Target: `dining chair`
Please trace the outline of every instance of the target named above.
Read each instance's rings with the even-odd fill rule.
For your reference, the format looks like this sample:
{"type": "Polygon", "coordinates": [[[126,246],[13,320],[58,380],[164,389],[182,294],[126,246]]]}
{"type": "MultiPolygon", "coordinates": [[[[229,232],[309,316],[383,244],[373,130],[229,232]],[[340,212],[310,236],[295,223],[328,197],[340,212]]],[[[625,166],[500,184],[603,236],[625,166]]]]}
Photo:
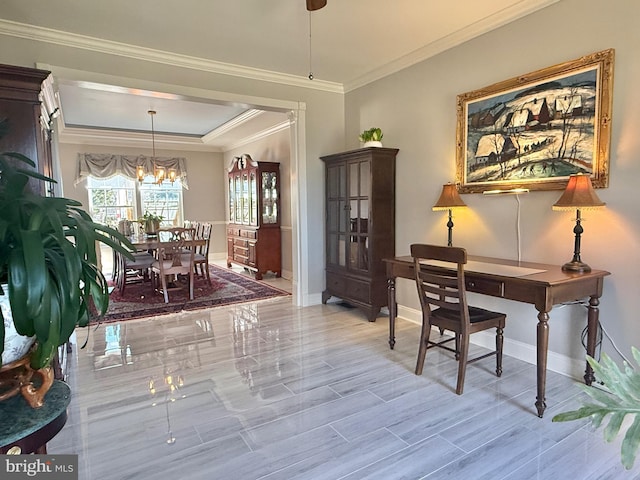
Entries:
{"type": "Polygon", "coordinates": [[[193,239],[193,229],[167,229],[163,231],[174,230],[174,234],[169,240],[159,240],[157,248],[155,252],[155,259],[151,266],[152,278],[154,289],[161,289],[164,296],[165,303],[169,303],[168,289],[181,288],[177,281],[179,275],[184,275],[189,277],[189,299],[194,300],[194,257],[195,251],[191,243],[193,239]],[[171,286],[168,280],[168,276],[173,276],[176,281],[171,286]]]}
{"type": "Polygon", "coordinates": [[[124,293],[127,284],[138,283],[143,281],[150,280],[150,267],[154,260],[154,256],[150,253],[146,252],[132,252],[134,258],[130,259],[113,249],[112,278],[120,293],[124,293]]]}
{"type": "Polygon", "coordinates": [[[466,369],[466,365],[492,355],[496,355],[496,374],[499,378],[502,373],[503,331],[506,320],[505,314],[467,305],[464,265],[467,263],[467,253],[463,248],[421,244],[412,244],[410,248],[414,263],[416,284],[422,309],[422,329],[415,374],[422,375],[427,349],[439,347],[455,353],[455,358],[459,362],[456,392],[459,395],[463,393],[466,369]],[[468,355],[470,334],[493,328],[496,329],[496,347],[494,351],[469,359],[468,355]],[[437,342],[430,341],[431,326],[453,332],[454,336],[437,342]],[[455,340],[455,349],[445,344],[455,340]]]}
{"type": "Polygon", "coordinates": [[[197,247],[194,259],[195,265],[195,273],[201,276],[205,275],[209,282],[210,278],[208,263],[209,248],[212,229],[212,224],[207,222],[201,225],[201,230],[200,235],[196,234],[197,238],[205,240],[205,244],[201,244],[197,247]]]}

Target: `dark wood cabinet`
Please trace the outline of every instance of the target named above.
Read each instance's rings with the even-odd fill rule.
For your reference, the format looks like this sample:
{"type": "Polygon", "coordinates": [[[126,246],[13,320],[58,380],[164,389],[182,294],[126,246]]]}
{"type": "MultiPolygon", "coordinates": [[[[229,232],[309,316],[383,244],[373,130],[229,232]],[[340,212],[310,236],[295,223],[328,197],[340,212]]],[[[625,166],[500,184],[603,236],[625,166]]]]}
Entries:
{"type": "MultiPolygon", "coordinates": [[[[37,171],[44,175],[53,178],[53,172],[51,146],[50,116],[43,99],[43,82],[49,78],[50,72],[36,69],[6,65],[0,65],[0,152],[17,152],[26,156],[35,162],[37,171]]],[[[58,193],[53,184],[32,180],[31,185],[33,190],[46,195],[51,195],[58,193]]]]}
{"type": "Polygon", "coordinates": [[[280,184],[279,162],[255,162],[247,154],[236,158],[228,176],[229,199],[228,204],[230,222],[227,229],[227,264],[229,268],[234,263],[254,271],[256,279],[261,280],[264,274],[269,271],[273,272],[277,277],[281,276],[280,184]]]}
{"type": "Polygon", "coordinates": [[[369,321],[374,321],[382,308],[388,305],[386,270],[382,259],[395,257],[395,165],[398,149],[372,147],[320,157],[325,163],[326,206],[325,227],[326,262],[326,288],[321,296],[324,304],[333,295],[365,311],[369,321]]]}

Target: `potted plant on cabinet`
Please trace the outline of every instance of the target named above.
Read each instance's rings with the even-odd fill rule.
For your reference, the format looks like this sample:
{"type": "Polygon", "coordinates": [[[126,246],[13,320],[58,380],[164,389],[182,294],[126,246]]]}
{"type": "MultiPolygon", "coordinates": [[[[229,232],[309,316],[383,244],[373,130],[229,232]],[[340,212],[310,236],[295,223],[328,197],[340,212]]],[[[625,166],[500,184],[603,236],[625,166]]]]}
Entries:
{"type": "Polygon", "coordinates": [[[0,299],[9,304],[0,310],[0,345],[3,363],[19,363],[4,354],[20,349],[6,344],[7,328],[14,328],[18,336],[32,338],[33,347],[29,350],[28,361],[21,361],[16,373],[6,369],[11,365],[0,365],[4,378],[0,384],[11,384],[23,393],[32,406],[40,406],[45,392],[39,392],[33,404],[24,393],[25,382],[29,383],[34,370],[40,371],[43,387],[47,388],[45,375],[52,382],[50,365],[58,346],[67,342],[77,326],[87,326],[93,316],[103,316],[108,307],[109,293],[106,279],[97,266],[97,242],[102,242],[130,257],[131,244],[114,229],[94,222],[77,201],[65,198],[40,196],[29,190],[29,180],[54,181],[33,170],[35,163],[20,153],[0,153],[0,299]],[[20,168],[23,162],[26,168],[20,168]]]}
{"type": "Polygon", "coordinates": [[[364,143],[364,147],[382,147],[381,141],[383,137],[383,134],[380,128],[377,127],[373,127],[364,131],[359,135],[359,140],[364,143]]]}

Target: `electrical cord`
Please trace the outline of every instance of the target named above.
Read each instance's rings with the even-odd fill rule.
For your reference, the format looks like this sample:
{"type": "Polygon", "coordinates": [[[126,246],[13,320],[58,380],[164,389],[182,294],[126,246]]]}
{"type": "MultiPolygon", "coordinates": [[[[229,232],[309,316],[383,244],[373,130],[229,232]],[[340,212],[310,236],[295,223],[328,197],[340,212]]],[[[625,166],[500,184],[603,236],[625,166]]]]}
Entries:
{"type": "Polygon", "coordinates": [[[517,247],[517,257],[519,263],[521,260],[521,249],[520,226],[520,197],[517,193],[515,196],[517,201],[517,206],[516,225],[517,247]]]}
{"type": "MultiPolygon", "coordinates": [[[[624,353],[619,349],[614,340],[598,319],[598,327],[596,335],[596,343],[593,357],[597,362],[601,361],[602,348],[604,337],[608,340],[618,355],[633,369],[633,365],[624,353]]],[[[582,331],[581,336],[581,342],[584,349],[587,350],[587,346],[588,326],[585,326],[582,331]]],[[[575,301],[573,302],[564,302],[559,307],[575,305],[579,305],[589,309],[589,303],[582,301],[575,301]]],[[[596,382],[603,384],[602,380],[596,382]]]]}

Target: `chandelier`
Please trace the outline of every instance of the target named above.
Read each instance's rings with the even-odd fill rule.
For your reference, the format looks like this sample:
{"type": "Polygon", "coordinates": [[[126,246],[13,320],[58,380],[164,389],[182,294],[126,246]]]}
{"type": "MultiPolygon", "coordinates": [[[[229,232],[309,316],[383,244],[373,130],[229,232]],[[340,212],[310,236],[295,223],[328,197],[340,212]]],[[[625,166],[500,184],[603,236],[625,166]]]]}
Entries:
{"type": "MultiPolygon", "coordinates": [[[[156,110],[148,110],[151,120],[152,150],[152,163],[153,167],[154,183],[159,185],[162,184],[165,179],[167,179],[173,184],[176,179],[176,171],[170,168],[167,175],[164,167],[156,165],[155,144],[154,115],[156,114],[156,110]]],[[[137,177],[139,182],[142,183],[146,175],[145,167],[142,165],[138,165],[137,170],[137,177]]]]}

